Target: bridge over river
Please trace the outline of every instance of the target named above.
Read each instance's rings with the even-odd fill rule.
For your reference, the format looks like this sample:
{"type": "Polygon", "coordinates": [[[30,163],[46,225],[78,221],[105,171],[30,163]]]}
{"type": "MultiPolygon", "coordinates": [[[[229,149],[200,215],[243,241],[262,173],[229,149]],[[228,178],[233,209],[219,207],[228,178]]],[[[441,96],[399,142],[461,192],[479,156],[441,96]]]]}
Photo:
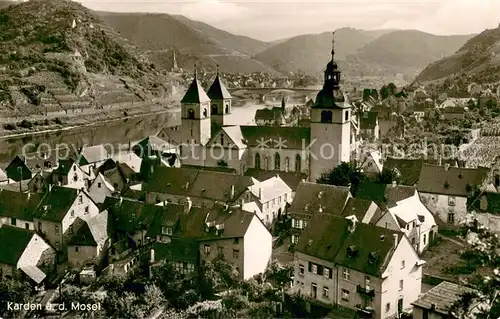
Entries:
{"type": "Polygon", "coordinates": [[[308,88],[279,88],[277,87],[273,88],[263,87],[265,88],[255,87],[242,87],[236,88],[228,89],[231,94],[235,96],[257,96],[262,101],[266,101],[272,99],[277,100],[281,100],[282,97],[288,97],[296,99],[303,99],[304,103],[311,99],[315,99],[316,96],[320,89],[308,88]]]}

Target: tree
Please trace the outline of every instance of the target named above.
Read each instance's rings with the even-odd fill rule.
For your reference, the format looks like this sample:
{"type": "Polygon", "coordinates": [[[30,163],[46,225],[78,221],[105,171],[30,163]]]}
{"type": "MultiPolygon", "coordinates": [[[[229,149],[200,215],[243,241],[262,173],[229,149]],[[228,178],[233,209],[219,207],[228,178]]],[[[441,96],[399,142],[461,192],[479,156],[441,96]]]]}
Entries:
{"type": "Polygon", "coordinates": [[[366,180],[366,177],[361,170],[361,168],[357,166],[356,162],[343,162],[332,170],[325,172],[317,179],[317,183],[324,184],[340,186],[349,186],[354,193],[356,191],[361,181],[366,180]]]}
{"type": "Polygon", "coordinates": [[[396,85],[392,82],[390,82],[387,86],[388,90],[390,95],[394,95],[395,94],[397,89],[396,85]]]}
{"type": "Polygon", "coordinates": [[[386,99],[387,98],[390,96],[390,92],[388,87],[384,85],[380,90],[380,96],[382,100],[386,99]]]}
{"type": "Polygon", "coordinates": [[[6,279],[6,278],[0,281],[0,308],[1,306],[0,314],[3,314],[7,318],[15,318],[19,317],[20,311],[8,310],[7,304],[8,302],[21,303],[27,303],[32,295],[34,291],[29,282],[13,279],[6,279]]]}

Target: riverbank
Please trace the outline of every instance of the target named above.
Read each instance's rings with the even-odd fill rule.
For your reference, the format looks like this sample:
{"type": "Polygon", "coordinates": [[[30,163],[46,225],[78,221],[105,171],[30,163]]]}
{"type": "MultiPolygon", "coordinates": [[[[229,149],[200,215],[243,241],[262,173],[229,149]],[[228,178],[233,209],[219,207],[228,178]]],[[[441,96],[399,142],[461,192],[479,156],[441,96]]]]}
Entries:
{"type": "Polygon", "coordinates": [[[61,117],[40,119],[31,117],[21,118],[14,123],[4,123],[0,128],[0,139],[8,139],[26,136],[32,136],[75,129],[85,127],[99,126],[118,121],[125,121],[136,118],[156,114],[161,114],[171,112],[175,112],[176,108],[173,104],[166,106],[158,104],[151,104],[129,109],[115,110],[102,110],[99,112],[61,117]]]}

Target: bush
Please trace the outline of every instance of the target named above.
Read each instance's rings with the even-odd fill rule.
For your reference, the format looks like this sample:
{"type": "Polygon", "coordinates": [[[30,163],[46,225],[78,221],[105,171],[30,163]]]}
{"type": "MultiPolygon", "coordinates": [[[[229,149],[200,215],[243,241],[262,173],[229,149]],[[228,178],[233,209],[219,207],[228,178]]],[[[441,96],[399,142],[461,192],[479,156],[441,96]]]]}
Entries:
{"type": "Polygon", "coordinates": [[[3,125],[4,129],[9,130],[15,130],[17,129],[17,125],[13,123],[8,123],[3,125]]]}
{"type": "Polygon", "coordinates": [[[59,118],[55,118],[54,121],[55,123],[61,125],[62,123],[61,119],[59,118]]]}
{"type": "Polygon", "coordinates": [[[27,120],[23,120],[19,125],[22,129],[23,128],[29,129],[33,127],[33,123],[27,120]]]}

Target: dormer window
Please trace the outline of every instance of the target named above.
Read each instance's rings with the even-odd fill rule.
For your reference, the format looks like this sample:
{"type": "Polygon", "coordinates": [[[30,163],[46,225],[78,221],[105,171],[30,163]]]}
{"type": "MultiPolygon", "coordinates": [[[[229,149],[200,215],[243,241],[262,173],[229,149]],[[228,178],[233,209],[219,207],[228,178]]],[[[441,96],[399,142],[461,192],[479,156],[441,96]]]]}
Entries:
{"type": "Polygon", "coordinates": [[[454,196],[449,196],[448,199],[448,205],[451,206],[455,206],[456,203],[455,198],[454,196]]]}
{"type": "Polygon", "coordinates": [[[347,256],[350,257],[355,257],[357,254],[357,247],[353,245],[347,248],[347,256]]]}
{"type": "Polygon", "coordinates": [[[378,260],[379,254],[378,252],[371,252],[370,254],[369,252],[368,259],[369,263],[374,263],[378,260]]]}
{"type": "Polygon", "coordinates": [[[172,228],[170,227],[162,226],[162,234],[165,235],[172,235],[172,228]]]}

